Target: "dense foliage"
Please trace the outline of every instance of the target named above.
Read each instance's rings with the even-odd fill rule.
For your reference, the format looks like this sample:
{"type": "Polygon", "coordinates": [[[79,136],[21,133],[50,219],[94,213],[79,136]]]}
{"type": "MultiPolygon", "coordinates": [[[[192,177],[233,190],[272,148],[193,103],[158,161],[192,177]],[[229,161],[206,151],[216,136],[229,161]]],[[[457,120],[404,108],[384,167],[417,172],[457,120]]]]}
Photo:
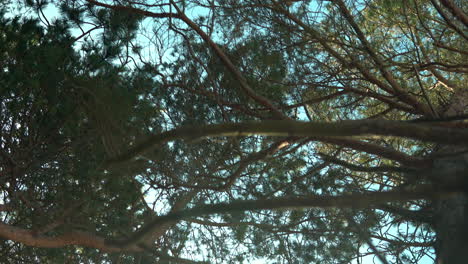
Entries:
{"type": "Polygon", "coordinates": [[[269,263],[361,263],[362,259],[378,258],[382,263],[417,263],[437,258],[438,263],[464,263],[468,246],[466,220],[468,180],[467,134],[467,61],[468,15],[462,0],[372,0],[352,1],[198,0],[160,1],[28,0],[24,1],[0,1],[0,189],[1,193],[0,258],[9,263],[249,263],[257,259],[269,263]]]}

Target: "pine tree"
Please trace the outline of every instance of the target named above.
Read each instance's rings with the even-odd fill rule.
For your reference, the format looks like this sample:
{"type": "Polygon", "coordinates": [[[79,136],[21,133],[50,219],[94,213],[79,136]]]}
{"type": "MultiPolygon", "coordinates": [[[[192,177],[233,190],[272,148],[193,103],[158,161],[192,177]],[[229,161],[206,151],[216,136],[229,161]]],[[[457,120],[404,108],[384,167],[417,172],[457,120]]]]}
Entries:
{"type": "Polygon", "coordinates": [[[437,263],[464,263],[468,243],[466,221],[468,175],[467,141],[467,15],[461,2],[448,0],[373,1],[250,1],[115,1],[69,0],[9,2],[3,2],[0,24],[0,163],[1,193],[0,252],[7,263],[246,263],[258,259],[271,263],[352,263],[372,255],[384,263],[419,263],[434,257],[437,263]]]}

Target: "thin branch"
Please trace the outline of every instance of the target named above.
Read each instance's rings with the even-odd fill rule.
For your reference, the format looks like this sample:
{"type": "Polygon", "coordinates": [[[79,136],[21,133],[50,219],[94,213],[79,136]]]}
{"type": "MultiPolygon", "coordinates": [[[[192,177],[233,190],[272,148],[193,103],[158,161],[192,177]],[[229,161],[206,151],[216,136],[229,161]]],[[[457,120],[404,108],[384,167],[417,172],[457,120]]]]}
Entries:
{"type": "Polygon", "coordinates": [[[271,101],[265,97],[256,93],[250,86],[245,78],[242,74],[223,51],[219,47],[204,31],[181,11],[177,6],[178,5],[173,4],[179,14],[179,18],[187,24],[191,28],[206,42],[219,58],[225,66],[237,80],[239,82],[240,86],[246,94],[260,104],[270,109],[277,119],[290,119],[276,107],[275,107],[271,101]]]}
{"type": "Polygon", "coordinates": [[[412,247],[433,247],[435,243],[435,241],[433,242],[410,242],[402,240],[395,240],[380,236],[375,235],[371,235],[372,238],[375,238],[380,240],[385,241],[394,245],[400,245],[412,247]]]}
{"type": "Polygon", "coordinates": [[[365,230],[359,226],[353,218],[352,216],[348,215],[347,214],[347,219],[350,224],[355,230],[361,238],[365,240],[369,247],[372,251],[378,258],[383,264],[389,264],[384,254],[378,250],[372,241],[371,236],[363,230],[365,230]]]}
{"type": "Polygon", "coordinates": [[[324,161],[327,161],[347,168],[353,171],[372,172],[401,172],[405,173],[414,171],[414,169],[402,167],[390,166],[379,166],[375,167],[363,166],[355,165],[339,159],[322,153],[318,154],[321,156],[324,161]]]}
{"type": "Polygon", "coordinates": [[[363,46],[366,51],[370,56],[385,79],[390,84],[394,91],[397,96],[402,100],[407,102],[411,102],[416,108],[420,109],[423,113],[427,115],[432,116],[432,112],[428,109],[426,105],[422,104],[415,98],[408,94],[408,93],[395,79],[392,73],[386,69],[386,67],[381,59],[377,55],[377,54],[373,49],[371,45],[362,31],[355,21],[345,4],[342,0],[333,0],[338,6],[342,14],[349,23],[356,33],[363,46]]]}
{"type": "Polygon", "coordinates": [[[126,12],[132,12],[132,13],[148,17],[159,18],[180,18],[179,14],[175,13],[170,13],[164,12],[160,13],[156,13],[140,9],[129,6],[117,5],[111,5],[100,2],[93,0],[85,0],[89,3],[94,5],[103,7],[115,10],[126,12]]]}
{"type": "Polygon", "coordinates": [[[422,92],[423,96],[423,97],[427,103],[431,110],[433,114],[432,116],[437,117],[438,117],[438,115],[436,111],[435,111],[433,106],[427,94],[423,84],[422,83],[421,79],[419,75],[419,72],[416,66],[414,64],[413,67],[418,84],[422,92]]]}
{"type": "Polygon", "coordinates": [[[343,90],[325,96],[314,98],[312,98],[302,102],[294,104],[281,107],[283,109],[290,109],[299,107],[304,106],[308,104],[313,104],[322,102],[326,100],[332,99],[341,95],[349,93],[349,91],[345,91],[343,90]]]}

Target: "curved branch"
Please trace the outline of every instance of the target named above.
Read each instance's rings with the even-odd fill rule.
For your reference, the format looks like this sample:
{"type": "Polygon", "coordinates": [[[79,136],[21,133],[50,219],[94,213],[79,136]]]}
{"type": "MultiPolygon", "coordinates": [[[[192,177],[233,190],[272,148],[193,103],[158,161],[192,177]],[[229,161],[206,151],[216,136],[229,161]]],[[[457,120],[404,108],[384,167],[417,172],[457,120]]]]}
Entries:
{"type": "MultiPolygon", "coordinates": [[[[177,222],[174,221],[172,222],[169,221],[164,224],[158,227],[159,228],[151,231],[147,236],[145,243],[146,245],[150,245],[153,244],[156,239],[164,235],[171,227],[177,223],[177,222]]],[[[197,190],[193,190],[178,198],[172,207],[170,211],[170,213],[176,212],[184,209],[187,205],[192,199],[199,191],[197,190]]],[[[157,219],[160,216],[156,216],[157,219]]]]}
{"type": "MultiPolygon", "coordinates": [[[[272,120],[268,121],[218,124],[200,126],[185,126],[158,134],[150,137],[116,158],[106,161],[104,166],[109,166],[115,164],[128,161],[149,150],[157,146],[177,139],[194,140],[211,137],[232,137],[258,135],[267,136],[287,136],[310,137],[326,137],[369,136],[369,135],[402,137],[411,139],[444,144],[463,145],[468,145],[468,131],[465,129],[459,129],[439,127],[395,121],[381,120],[352,120],[328,123],[322,122],[304,122],[288,120],[272,120]]],[[[323,139],[324,142],[328,141],[323,139]]]]}
{"type": "Polygon", "coordinates": [[[157,229],[166,222],[172,222],[204,215],[244,211],[263,210],[285,210],[309,208],[330,208],[334,207],[343,208],[363,208],[375,206],[389,202],[428,199],[434,199],[444,194],[437,191],[434,187],[427,185],[423,185],[412,191],[395,191],[345,195],[339,196],[326,196],[314,195],[303,197],[282,198],[238,201],[230,203],[223,203],[201,206],[186,210],[175,212],[158,218],[143,227],[128,238],[123,239],[107,240],[108,246],[123,247],[129,247],[137,245],[143,241],[147,235],[157,229]]]}
{"type": "Polygon", "coordinates": [[[432,166],[433,161],[430,159],[426,159],[412,156],[402,152],[396,150],[392,148],[382,146],[363,141],[346,138],[320,137],[317,137],[316,140],[326,143],[329,143],[337,145],[359,151],[362,151],[367,153],[376,155],[383,158],[393,160],[399,162],[405,166],[419,168],[428,168],[432,166]]]}
{"type": "Polygon", "coordinates": [[[142,245],[135,245],[123,247],[119,247],[108,245],[103,237],[100,237],[90,233],[81,231],[73,231],[54,237],[39,235],[34,231],[22,228],[11,226],[0,221],[0,237],[29,246],[43,248],[59,248],[72,245],[77,246],[81,246],[98,249],[102,251],[111,253],[114,252],[148,252],[161,260],[174,261],[177,263],[206,263],[179,258],[167,255],[166,253],[159,252],[155,252],[146,246],[142,245]]]}

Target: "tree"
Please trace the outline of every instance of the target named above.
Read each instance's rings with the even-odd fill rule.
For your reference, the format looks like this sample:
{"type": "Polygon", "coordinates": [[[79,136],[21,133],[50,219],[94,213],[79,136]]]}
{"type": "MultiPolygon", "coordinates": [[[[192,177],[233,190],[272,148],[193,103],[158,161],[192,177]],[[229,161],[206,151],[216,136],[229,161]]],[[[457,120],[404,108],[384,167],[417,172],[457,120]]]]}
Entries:
{"type": "Polygon", "coordinates": [[[435,256],[437,263],[464,263],[468,245],[466,223],[468,158],[466,52],[468,18],[461,2],[449,0],[372,1],[264,1],[254,0],[232,1],[115,1],[71,0],[63,1],[29,1],[3,4],[0,39],[1,156],[0,163],[2,200],[0,229],[2,258],[11,263],[243,263],[261,257],[277,263],[349,263],[371,254],[384,263],[416,263],[435,256]],[[59,17],[47,16],[49,8],[57,8],[59,17]]]}

